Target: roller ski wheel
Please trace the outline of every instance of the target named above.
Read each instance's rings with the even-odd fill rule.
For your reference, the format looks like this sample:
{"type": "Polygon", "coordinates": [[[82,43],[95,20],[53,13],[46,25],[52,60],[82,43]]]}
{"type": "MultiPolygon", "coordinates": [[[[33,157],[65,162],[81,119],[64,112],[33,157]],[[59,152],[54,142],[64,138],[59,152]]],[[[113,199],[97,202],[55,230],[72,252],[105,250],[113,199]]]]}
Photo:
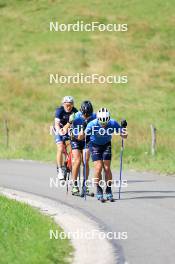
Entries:
{"type": "Polygon", "coordinates": [[[115,202],[114,198],[108,198],[110,199],[106,199],[111,202],[115,202]]]}
{"type": "MultiPolygon", "coordinates": [[[[93,197],[94,197],[94,193],[90,193],[86,194],[87,195],[86,196],[93,197]]],[[[85,198],[85,194],[83,193],[81,193],[80,196],[81,197],[83,198],[84,196],[85,198]]]]}
{"type": "Polygon", "coordinates": [[[80,196],[79,188],[77,186],[73,186],[72,191],[72,195],[75,196],[80,196]]]}
{"type": "Polygon", "coordinates": [[[102,202],[103,203],[106,201],[103,196],[102,194],[97,194],[96,196],[98,201],[102,202]]]}
{"type": "Polygon", "coordinates": [[[114,202],[115,201],[112,194],[106,194],[106,199],[107,201],[114,202]]]}
{"type": "MultiPolygon", "coordinates": [[[[94,193],[93,192],[89,192],[89,191],[90,190],[86,191],[86,196],[94,197],[94,193]]],[[[82,188],[82,191],[80,195],[80,197],[83,197],[81,198],[85,197],[85,192],[82,188]]]]}
{"type": "Polygon", "coordinates": [[[101,199],[97,199],[102,203],[105,203],[107,201],[103,198],[99,198],[101,199]]]}
{"type": "Polygon", "coordinates": [[[80,197],[80,193],[72,193],[73,196],[77,196],[80,197]]]}

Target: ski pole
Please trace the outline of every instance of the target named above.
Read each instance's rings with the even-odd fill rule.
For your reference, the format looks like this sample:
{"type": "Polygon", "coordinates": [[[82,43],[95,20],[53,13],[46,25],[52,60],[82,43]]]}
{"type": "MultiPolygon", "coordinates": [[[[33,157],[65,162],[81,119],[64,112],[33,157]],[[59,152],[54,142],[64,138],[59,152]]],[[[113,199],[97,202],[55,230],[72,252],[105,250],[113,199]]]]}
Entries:
{"type": "Polygon", "coordinates": [[[69,183],[69,172],[66,172],[67,176],[66,174],[66,182],[67,194],[68,196],[69,189],[69,185],[68,187],[69,183]]]}
{"type": "Polygon", "coordinates": [[[80,167],[78,174],[79,184],[79,188],[81,188],[81,169],[80,167]]]}
{"type": "Polygon", "coordinates": [[[122,143],[120,155],[120,175],[119,190],[119,201],[120,199],[121,194],[120,196],[121,193],[121,186],[122,174],[123,160],[123,156],[124,144],[124,140],[122,137],[122,143]]]}
{"type": "Polygon", "coordinates": [[[85,135],[85,148],[84,161],[84,181],[83,179],[84,183],[84,187],[83,185],[84,193],[84,198],[86,201],[86,133],[85,135]]]}
{"type": "MultiPolygon", "coordinates": [[[[121,187],[122,176],[123,164],[123,158],[124,144],[124,140],[122,136],[122,143],[120,155],[120,176],[119,191],[119,199],[120,201],[121,187]]],[[[126,119],[123,118],[121,121],[121,128],[125,128],[126,130],[127,126],[127,122],[126,119]]]]}
{"type": "Polygon", "coordinates": [[[65,159],[66,157],[65,166],[65,171],[64,172],[66,176],[66,184],[67,194],[68,196],[69,188],[69,182],[70,170],[69,172],[70,166],[70,158],[72,157],[68,156],[72,154],[70,153],[68,154],[66,146],[64,144],[65,148],[65,159]]]}

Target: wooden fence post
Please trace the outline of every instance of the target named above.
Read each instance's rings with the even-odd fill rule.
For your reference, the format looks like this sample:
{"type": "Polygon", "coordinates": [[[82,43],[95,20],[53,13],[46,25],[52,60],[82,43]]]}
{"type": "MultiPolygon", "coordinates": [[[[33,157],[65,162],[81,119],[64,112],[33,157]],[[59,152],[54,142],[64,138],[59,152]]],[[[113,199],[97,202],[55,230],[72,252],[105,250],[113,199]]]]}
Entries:
{"type": "Polygon", "coordinates": [[[8,121],[6,118],[4,121],[5,136],[5,143],[7,149],[9,146],[9,132],[8,121]]]}
{"type": "Polygon", "coordinates": [[[151,148],[151,154],[154,156],[156,152],[156,129],[151,123],[151,133],[152,137],[151,148]]]}

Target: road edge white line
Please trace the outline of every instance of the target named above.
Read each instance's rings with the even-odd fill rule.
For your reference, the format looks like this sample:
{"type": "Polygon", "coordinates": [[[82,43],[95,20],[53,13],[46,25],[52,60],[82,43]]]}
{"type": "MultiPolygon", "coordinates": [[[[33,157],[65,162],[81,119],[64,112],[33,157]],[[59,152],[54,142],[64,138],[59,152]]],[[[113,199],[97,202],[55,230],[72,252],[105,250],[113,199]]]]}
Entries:
{"type": "MultiPolygon", "coordinates": [[[[35,195],[25,192],[18,191],[6,188],[0,187],[0,194],[1,194],[11,199],[26,203],[33,207],[38,208],[41,213],[51,216],[57,224],[58,224],[64,229],[65,233],[76,233],[81,234],[84,238],[90,231],[91,235],[95,230],[96,237],[92,239],[75,238],[72,234],[71,241],[74,248],[73,264],[82,264],[96,263],[105,264],[107,263],[114,264],[118,263],[116,254],[112,245],[106,238],[100,239],[101,235],[100,234],[102,231],[96,222],[89,218],[79,211],[68,206],[50,199],[35,195]]],[[[49,229],[48,232],[48,239],[50,239],[49,236],[49,229]]]]}

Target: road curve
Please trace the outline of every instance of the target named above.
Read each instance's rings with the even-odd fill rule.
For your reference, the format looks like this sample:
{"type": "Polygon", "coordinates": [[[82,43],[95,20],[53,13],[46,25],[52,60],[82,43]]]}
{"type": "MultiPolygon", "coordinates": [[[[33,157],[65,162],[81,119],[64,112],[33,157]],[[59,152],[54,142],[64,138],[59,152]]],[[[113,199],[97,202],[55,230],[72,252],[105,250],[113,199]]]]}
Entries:
{"type": "MultiPolygon", "coordinates": [[[[116,239],[112,240],[113,245],[119,258],[119,263],[138,264],[175,264],[175,252],[174,248],[175,238],[175,176],[162,176],[150,173],[124,172],[124,177],[128,182],[128,186],[123,188],[120,201],[116,199],[115,203],[108,203],[102,204],[95,199],[88,197],[86,201],[80,198],[71,196],[69,192],[68,196],[64,188],[50,188],[50,177],[55,177],[55,166],[37,162],[28,161],[0,160],[0,186],[27,192],[50,198],[66,204],[79,210],[97,222],[106,231],[116,232],[118,235],[122,232],[127,232],[127,239],[116,239]]],[[[114,198],[118,198],[117,187],[114,190],[114,198]]],[[[118,179],[117,173],[114,178],[118,179]]]]}

